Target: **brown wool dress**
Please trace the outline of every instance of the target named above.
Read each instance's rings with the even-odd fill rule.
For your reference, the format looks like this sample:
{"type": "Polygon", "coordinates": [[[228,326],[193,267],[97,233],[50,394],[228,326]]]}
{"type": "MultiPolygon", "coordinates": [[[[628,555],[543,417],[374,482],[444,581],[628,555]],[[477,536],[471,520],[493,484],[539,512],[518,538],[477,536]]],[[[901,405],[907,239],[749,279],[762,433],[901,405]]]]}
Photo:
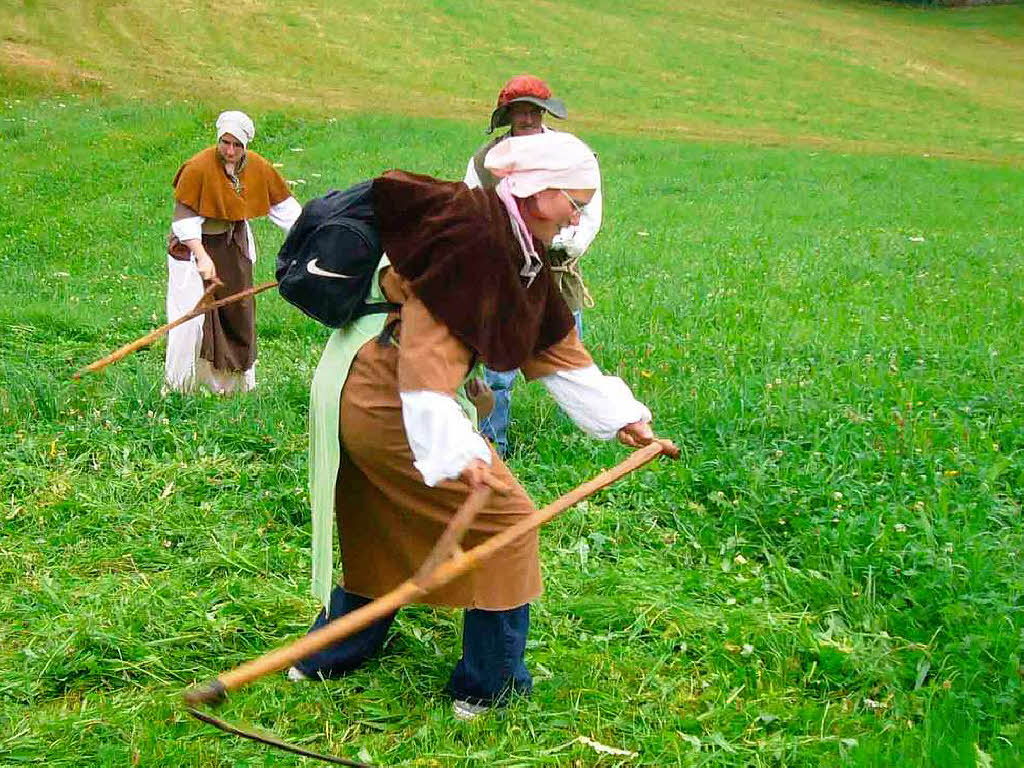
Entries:
{"type": "MultiPolygon", "coordinates": [[[[471,490],[458,479],[428,487],[415,465],[403,419],[401,393],[431,392],[452,398],[477,359],[499,369],[521,368],[527,379],[593,364],[577,337],[571,315],[545,268],[528,281],[521,278],[524,256],[506,209],[495,193],[394,170],[373,181],[374,214],[391,267],[382,274],[381,287],[386,298],[402,307],[387,320],[396,324],[388,342],[376,338],[364,344],[353,361],[341,392],[338,433],[343,451],[334,492],[345,590],[375,599],[413,576],[471,490]]],[[[502,611],[528,603],[542,593],[536,530],[501,550],[478,568],[424,597],[423,603],[502,611]]],[[[488,506],[475,520],[461,545],[467,550],[536,511],[532,500],[492,449],[492,473],[511,488],[507,493],[494,493],[488,506]]]]}
{"type": "MultiPolygon", "coordinates": [[[[430,551],[454,513],[468,497],[469,487],[460,481],[447,481],[429,488],[416,468],[402,419],[401,391],[431,390],[452,396],[470,367],[474,354],[409,291],[409,284],[389,270],[381,282],[389,300],[403,303],[395,343],[367,342],[355,358],[342,391],[339,436],[344,448],[336,486],[335,505],[346,591],[368,597],[379,597],[411,577],[430,551]]],[[[424,603],[502,611],[531,601],[542,593],[538,554],[538,535],[536,530],[503,549],[481,567],[426,596],[424,603]]],[[[533,513],[537,508],[504,463],[492,449],[492,473],[512,489],[507,493],[494,493],[488,507],[478,516],[461,545],[467,550],[533,513]]],[[[593,363],[572,329],[565,339],[524,362],[523,370],[528,379],[561,370],[587,367],[593,363]]]]}
{"type": "MultiPolygon", "coordinates": [[[[252,367],[256,359],[256,309],[254,296],[206,312],[204,316],[203,337],[200,356],[210,362],[218,370],[241,372],[252,367]]],[[[214,235],[203,234],[203,244],[215,266],[218,279],[224,284],[215,289],[213,299],[221,299],[253,287],[253,264],[248,255],[248,245],[244,222],[232,222],[227,232],[214,235]]]]}
{"type": "MultiPolygon", "coordinates": [[[[173,181],[175,203],[174,220],[198,216],[204,217],[202,242],[216,269],[218,278],[224,284],[213,293],[216,300],[253,287],[253,264],[249,248],[246,220],[266,216],[271,207],[292,196],[286,183],[272,166],[256,152],[248,151],[238,174],[238,188],[232,183],[217,155],[215,146],[199,152],[180,167],[173,181]]],[[[200,357],[210,362],[213,368],[221,371],[242,372],[252,368],[256,358],[255,299],[250,297],[206,313],[204,317],[203,334],[200,357]]]]}

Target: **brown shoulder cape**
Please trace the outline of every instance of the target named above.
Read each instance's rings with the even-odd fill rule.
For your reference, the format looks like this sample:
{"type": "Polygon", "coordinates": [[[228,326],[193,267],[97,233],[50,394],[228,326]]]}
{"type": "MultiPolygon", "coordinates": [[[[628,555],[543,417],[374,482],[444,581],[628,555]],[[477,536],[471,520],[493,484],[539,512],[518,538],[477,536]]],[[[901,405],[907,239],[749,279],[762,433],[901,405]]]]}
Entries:
{"type": "Polygon", "coordinates": [[[287,184],[271,164],[255,152],[247,150],[245,164],[239,177],[241,192],[236,192],[217,155],[216,147],[210,147],[194,155],[180,167],[173,180],[174,198],[204,217],[232,221],[249,220],[267,215],[271,206],[286,200],[291,194],[287,184]]]}
{"type": "Polygon", "coordinates": [[[525,261],[505,208],[493,190],[468,189],[464,183],[444,181],[396,170],[374,179],[372,194],[375,216],[385,250],[395,271],[410,282],[410,287],[428,309],[493,370],[512,370],[565,337],[574,323],[571,312],[555,286],[545,257],[545,266],[528,287],[518,273],[525,261]]]}

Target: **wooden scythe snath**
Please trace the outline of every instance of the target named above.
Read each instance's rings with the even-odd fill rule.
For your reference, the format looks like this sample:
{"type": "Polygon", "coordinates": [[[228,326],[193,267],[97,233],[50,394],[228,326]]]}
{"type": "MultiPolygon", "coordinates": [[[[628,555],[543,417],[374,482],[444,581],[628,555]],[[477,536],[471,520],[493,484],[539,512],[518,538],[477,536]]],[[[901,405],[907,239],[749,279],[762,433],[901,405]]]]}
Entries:
{"type": "Polygon", "coordinates": [[[185,692],[184,699],[190,714],[224,731],[296,753],[337,764],[369,768],[365,764],[333,756],[315,753],[283,742],[275,737],[246,731],[196,709],[200,706],[219,704],[225,700],[229,691],[238,689],[266,675],[293,665],[302,659],[363,629],[431,591],[478,567],[487,559],[522,536],[536,529],[570,507],[662,455],[678,460],[680,451],[670,440],[659,439],[633,453],[625,460],[571,491],[514,525],[467,551],[462,550],[459,544],[476,515],[486,506],[491,494],[490,487],[474,490],[453,517],[417,573],[391,591],[358,609],[338,618],[297,640],[241,665],[185,692]]]}
{"type": "Polygon", "coordinates": [[[178,318],[123,346],[114,352],[92,363],[73,374],[73,379],[79,379],[86,373],[97,371],[152,343],[176,327],[213,309],[230,304],[250,296],[254,296],[278,285],[277,281],[272,281],[250,288],[215,301],[210,301],[213,292],[223,284],[216,280],[206,288],[203,295],[192,310],[178,318]]]}

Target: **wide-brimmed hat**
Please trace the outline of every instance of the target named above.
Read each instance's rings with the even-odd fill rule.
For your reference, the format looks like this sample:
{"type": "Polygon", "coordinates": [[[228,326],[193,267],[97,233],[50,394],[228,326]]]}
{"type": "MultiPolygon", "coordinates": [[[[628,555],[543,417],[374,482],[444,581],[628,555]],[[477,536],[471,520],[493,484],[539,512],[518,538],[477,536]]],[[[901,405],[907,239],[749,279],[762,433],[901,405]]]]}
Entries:
{"type": "Polygon", "coordinates": [[[539,78],[531,75],[519,75],[509,80],[500,91],[495,109],[492,113],[488,133],[493,132],[496,128],[509,124],[508,111],[509,105],[516,102],[529,102],[539,106],[558,119],[565,119],[567,115],[567,109],[563,100],[553,97],[551,89],[546,82],[539,78]]]}

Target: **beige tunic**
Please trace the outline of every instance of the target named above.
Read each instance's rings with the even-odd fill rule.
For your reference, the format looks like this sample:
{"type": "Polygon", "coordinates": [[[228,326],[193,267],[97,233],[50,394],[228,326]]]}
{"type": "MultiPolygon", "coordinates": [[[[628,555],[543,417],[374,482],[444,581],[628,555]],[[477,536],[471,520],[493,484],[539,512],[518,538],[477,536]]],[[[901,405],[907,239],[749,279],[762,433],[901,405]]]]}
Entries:
{"type": "MultiPolygon", "coordinates": [[[[339,434],[344,450],[336,488],[336,510],[346,591],[377,598],[412,576],[434,545],[454,513],[468,497],[469,487],[460,481],[448,481],[428,488],[415,467],[403,424],[399,391],[431,390],[453,396],[471,366],[473,353],[438,322],[415,296],[409,295],[404,281],[389,271],[382,282],[389,300],[403,302],[396,343],[368,342],[356,356],[342,391],[339,434]]],[[[536,531],[507,546],[479,568],[426,596],[424,603],[499,610],[516,607],[537,598],[542,590],[538,558],[538,537],[536,531]]],[[[511,487],[510,493],[493,494],[491,503],[478,517],[463,541],[464,550],[474,546],[535,512],[535,505],[499,457],[492,451],[492,474],[511,487]]],[[[522,366],[529,376],[542,376],[557,370],[588,367],[593,362],[572,331],[568,337],[522,366]]]]}

